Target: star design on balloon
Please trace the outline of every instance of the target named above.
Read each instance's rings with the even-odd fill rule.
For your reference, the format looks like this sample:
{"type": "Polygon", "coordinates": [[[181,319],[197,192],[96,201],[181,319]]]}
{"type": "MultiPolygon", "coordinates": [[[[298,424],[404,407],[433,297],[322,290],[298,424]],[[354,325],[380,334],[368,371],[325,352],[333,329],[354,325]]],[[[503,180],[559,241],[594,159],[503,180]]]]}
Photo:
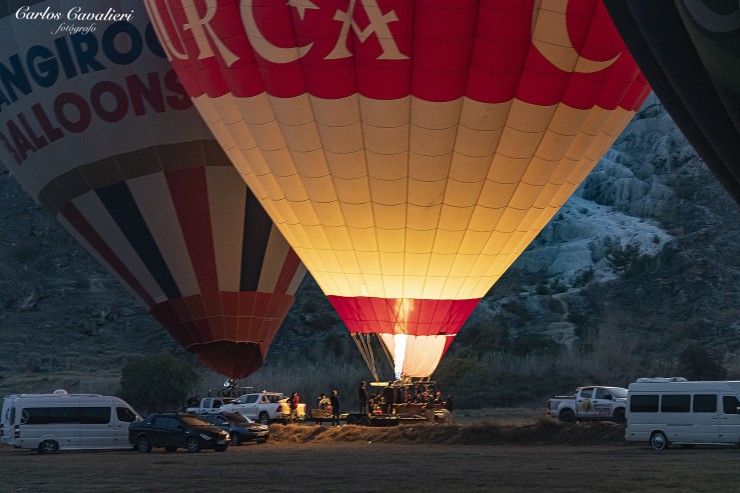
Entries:
{"type": "Polygon", "coordinates": [[[319,9],[319,7],[309,0],[288,0],[287,5],[296,8],[298,11],[299,16],[302,22],[305,19],[306,9],[319,9]]]}

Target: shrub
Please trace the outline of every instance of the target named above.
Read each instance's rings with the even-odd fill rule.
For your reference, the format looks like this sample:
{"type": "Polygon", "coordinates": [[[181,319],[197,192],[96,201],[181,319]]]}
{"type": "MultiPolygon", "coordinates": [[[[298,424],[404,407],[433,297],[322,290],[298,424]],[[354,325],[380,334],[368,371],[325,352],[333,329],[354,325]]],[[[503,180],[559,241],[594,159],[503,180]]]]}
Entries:
{"type": "Polygon", "coordinates": [[[622,275],[626,278],[630,278],[644,272],[647,268],[650,259],[650,255],[640,254],[640,244],[635,241],[623,246],[617,241],[609,244],[607,248],[606,261],[610,268],[616,273],[622,275]]]}
{"type": "Polygon", "coordinates": [[[139,357],[126,364],[122,370],[119,396],[141,411],[161,411],[178,409],[198,383],[199,377],[186,363],[174,357],[164,354],[152,354],[139,357]]]}
{"type": "Polygon", "coordinates": [[[529,354],[557,354],[562,346],[556,341],[542,334],[530,333],[525,333],[519,335],[513,339],[511,349],[513,354],[521,356],[529,354]]]}
{"type": "Polygon", "coordinates": [[[679,374],[690,380],[724,380],[727,376],[727,370],[722,366],[721,359],[712,354],[704,348],[697,344],[691,344],[684,349],[679,355],[678,368],[679,374]]]}
{"type": "Polygon", "coordinates": [[[595,271],[593,267],[590,267],[581,271],[580,271],[573,281],[573,287],[582,287],[588,284],[594,279],[595,275],[595,271]]]}

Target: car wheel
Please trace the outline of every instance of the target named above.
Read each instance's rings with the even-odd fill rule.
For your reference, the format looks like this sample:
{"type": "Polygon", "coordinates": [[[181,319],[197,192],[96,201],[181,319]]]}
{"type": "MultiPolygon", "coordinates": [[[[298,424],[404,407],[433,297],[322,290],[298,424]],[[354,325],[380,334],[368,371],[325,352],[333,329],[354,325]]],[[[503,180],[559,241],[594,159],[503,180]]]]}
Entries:
{"type": "Polygon", "coordinates": [[[224,452],[227,450],[228,446],[229,445],[222,445],[224,446],[219,446],[215,447],[215,451],[218,452],[224,452]]]}
{"type": "Polygon", "coordinates": [[[54,454],[58,451],[59,447],[57,442],[52,440],[45,440],[39,444],[38,449],[39,454],[54,454]]]}
{"type": "Polygon", "coordinates": [[[654,450],[661,451],[667,449],[669,445],[666,435],[662,432],[658,431],[653,434],[650,439],[650,443],[654,450]]]}
{"type": "Polygon", "coordinates": [[[624,409],[616,409],[613,416],[613,421],[619,424],[623,424],[626,422],[625,411],[624,409]]]}
{"type": "Polygon", "coordinates": [[[266,438],[258,440],[255,442],[258,444],[263,444],[267,442],[269,440],[266,438]]]}
{"type": "Polygon", "coordinates": [[[258,418],[258,422],[261,424],[268,425],[269,423],[269,416],[267,412],[260,412],[258,418]]]}
{"type": "Polygon", "coordinates": [[[232,434],[231,443],[232,446],[238,446],[242,444],[243,440],[242,435],[236,432],[232,434]]]}
{"type": "Polygon", "coordinates": [[[187,441],[187,451],[190,453],[197,453],[201,451],[200,443],[197,437],[190,437],[187,441]]]}
{"type": "Polygon", "coordinates": [[[152,446],[150,441],[148,437],[146,436],[142,436],[138,438],[137,443],[137,449],[139,452],[146,453],[150,452],[152,450],[152,446]]]}
{"type": "Polygon", "coordinates": [[[576,419],[575,415],[573,411],[569,409],[564,409],[566,410],[561,411],[559,415],[559,421],[566,423],[575,423],[576,419]]]}
{"type": "Polygon", "coordinates": [[[175,446],[166,446],[165,449],[168,452],[175,452],[177,449],[177,447],[175,446]]]}

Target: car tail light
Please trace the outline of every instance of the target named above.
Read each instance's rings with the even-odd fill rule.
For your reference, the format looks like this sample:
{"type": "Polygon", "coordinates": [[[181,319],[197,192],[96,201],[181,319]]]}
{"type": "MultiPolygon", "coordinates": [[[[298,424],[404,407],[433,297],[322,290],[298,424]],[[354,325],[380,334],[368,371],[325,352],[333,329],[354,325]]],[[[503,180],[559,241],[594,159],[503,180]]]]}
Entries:
{"type": "Polygon", "coordinates": [[[20,425],[15,425],[14,430],[14,438],[20,438],[20,425]]]}
{"type": "Polygon", "coordinates": [[[282,409],[282,404],[278,404],[278,406],[276,410],[277,413],[281,413],[283,412],[282,409]]]}
{"type": "Polygon", "coordinates": [[[4,436],[4,425],[2,424],[0,424],[0,437],[4,436]]]}

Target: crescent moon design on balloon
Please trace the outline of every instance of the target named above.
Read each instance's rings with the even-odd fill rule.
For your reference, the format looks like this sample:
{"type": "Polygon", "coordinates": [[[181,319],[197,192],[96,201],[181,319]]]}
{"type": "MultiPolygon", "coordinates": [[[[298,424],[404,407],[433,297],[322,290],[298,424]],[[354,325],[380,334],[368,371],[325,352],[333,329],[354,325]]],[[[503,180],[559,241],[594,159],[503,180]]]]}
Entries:
{"type": "MultiPolygon", "coordinates": [[[[285,48],[276,46],[269,41],[261,32],[256,22],[254,15],[253,8],[254,0],[246,0],[241,4],[242,20],[243,26],[250,43],[255,51],[262,57],[271,62],[284,64],[295,61],[303,57],[313,46],[313,42],[303,46],[285,48]]],[[[305,15],[305,8],[313,8],[308,6],[304,8],[303,14],[305,15]]],[[[289,1],[289,6],[293,6],[289,1]]]]}
{"type": "Polygon", "coordinates": [[[567,7],[567,2],[563,3],[562,0],[540,0],[539,14],[532,17],[532,43],[543,56],[557,68],[566,72],[592,73],[606,69],[616,61],[620,54],[609,60],[603,61],[591,60],[581,56],[571,42],[568,30],[566,13],[567,7]]]}

